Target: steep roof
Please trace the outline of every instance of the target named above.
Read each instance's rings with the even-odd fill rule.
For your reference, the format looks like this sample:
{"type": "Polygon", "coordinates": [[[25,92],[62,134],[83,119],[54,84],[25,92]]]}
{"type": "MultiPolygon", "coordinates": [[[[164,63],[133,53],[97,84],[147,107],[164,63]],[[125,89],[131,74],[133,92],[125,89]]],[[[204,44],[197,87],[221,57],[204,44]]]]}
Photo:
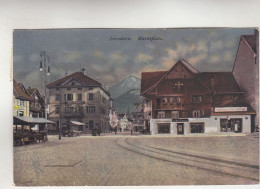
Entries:
{"type": "Polygon", "coordinates": [[[168,71],[158,71],[156,72],[142,72],[141,79],[141,93],[142,93],[151,87],[164,76],[167,72],[168,71]]]}
{"type": "Polygon", "coordinates": [[[241,37],[241,39],[242,37],[256,54],[256,35],[242,35],[241,37]]]}
{"type": "Polygon", "coordinates": [[[233,72],[203,72],[198,74],[197,75],[197,79],[203,83],[205,85],[211,90],[217,93],[240,93],[241,91],[232,73],[233,72]]]}
{"type": "Polygon", "coordinates": [[[69,75],[65,77],[48,84],[47,86],[48,88],[57,87],[64,83],[65,82],[71,79],[75,79],[79,81],[80,81],[86,85],[91,86],[102,86],[102,84],[95,80],[85,75],[81,72],[76,72],[74,73],[69,75]]]}
{"type": "Polygon", "coordinates": [[[15,80],[13,80],[13,90],[15,94],[15,96],[16,98],[26,100],[31,101],[34,99],[31,97],[23,91],[23,90],[15,80]]]}
{"type": "MultiPolygon", "coordinates": [[[[211,91],[214,92],[221,94],[222,93],[241,93],[241,91],[232,73],[233,72],[198,72],[198,70],[197,70],[184,60],[179,60],[174,66],[178,63],[183,63],[189,70],[190,68],[193,73],[195,78],[211,91]]],[[[142,73],[141,82],[141,93],[145,93],[150,88],[154,87],[161,80],[162,80],[165,75],[168,71],[160,71],[156,72],[144,72],[142,73]]]]}

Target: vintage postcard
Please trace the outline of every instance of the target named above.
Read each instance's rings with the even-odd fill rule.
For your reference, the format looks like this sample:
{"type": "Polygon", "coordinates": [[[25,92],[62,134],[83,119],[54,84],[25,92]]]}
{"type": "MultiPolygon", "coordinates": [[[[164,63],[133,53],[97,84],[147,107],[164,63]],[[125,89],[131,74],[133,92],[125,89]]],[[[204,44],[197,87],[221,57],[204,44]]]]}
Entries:
{"type": "Polygon", "coordinates": [[[167,185],[259,185],[259,28],[159,28],[157,29],[74,29],[14,30],[13,35],[13,180],[15,186],[144,186],[167,185]]]}

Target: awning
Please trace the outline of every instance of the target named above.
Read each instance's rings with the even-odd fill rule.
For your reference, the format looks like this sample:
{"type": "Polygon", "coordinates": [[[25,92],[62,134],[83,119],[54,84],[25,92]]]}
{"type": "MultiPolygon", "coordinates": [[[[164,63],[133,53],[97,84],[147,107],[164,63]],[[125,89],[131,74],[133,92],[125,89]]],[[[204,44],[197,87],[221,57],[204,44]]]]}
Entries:
{"type": "Polygon", "coordinates": [[[51,121],[44,118],[27,117],[19,116],[13,116],[14,120],[14,123],[21,124],[55,124],[55,123],[51,121]]]}
{"type": "Polygon", "coordinates": [[[73,125],[82,126],[86,125],[86,124],[81,122],[75,121],[70,121],[73,125]]]}

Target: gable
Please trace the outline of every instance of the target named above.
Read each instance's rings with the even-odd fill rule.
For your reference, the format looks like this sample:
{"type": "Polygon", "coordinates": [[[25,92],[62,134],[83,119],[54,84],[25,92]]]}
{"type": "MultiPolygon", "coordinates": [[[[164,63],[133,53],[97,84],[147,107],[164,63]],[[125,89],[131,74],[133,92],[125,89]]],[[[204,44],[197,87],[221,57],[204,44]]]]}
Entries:
{"type": "Polygon", "coordinates": [[[65,81],[62,85],[62,86],[67,87],[79,87],[83,85],[83,84],[75,79],[71,79],[67,81],[65,81]]]}
{"type": "Polygon", "coordinates": [[[175,79],[179,78],[177,79],[193,78],[193,77],[190,70],[182,64],[178,63],[165,75],[164,79],[175,79]]]}

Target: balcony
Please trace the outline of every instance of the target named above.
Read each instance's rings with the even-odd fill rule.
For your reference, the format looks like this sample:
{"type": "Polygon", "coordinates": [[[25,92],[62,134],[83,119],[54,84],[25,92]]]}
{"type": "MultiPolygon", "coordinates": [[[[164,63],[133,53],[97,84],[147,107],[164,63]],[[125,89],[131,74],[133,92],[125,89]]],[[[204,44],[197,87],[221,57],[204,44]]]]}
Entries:
{"type": "Polygon", "coordinates": [[[156,105],[155,109],[158,110],[181,110],[182,108],[182,104],[180,103],[159,103],[161,104],[156,104],[156,105]]]}
{"type": "Polygon", "coordinates": [[[74,105],[75,104],[80,105],[85,104],[85,101],[64,101],[63,104],[68,105],[74,105]]]}
{"type": "Polygon", "coordinates": [[[84,112],[73,111],[71,112],[63,112],[63,117],[68,118],[83,118],[84,116],[84,112]]]}

